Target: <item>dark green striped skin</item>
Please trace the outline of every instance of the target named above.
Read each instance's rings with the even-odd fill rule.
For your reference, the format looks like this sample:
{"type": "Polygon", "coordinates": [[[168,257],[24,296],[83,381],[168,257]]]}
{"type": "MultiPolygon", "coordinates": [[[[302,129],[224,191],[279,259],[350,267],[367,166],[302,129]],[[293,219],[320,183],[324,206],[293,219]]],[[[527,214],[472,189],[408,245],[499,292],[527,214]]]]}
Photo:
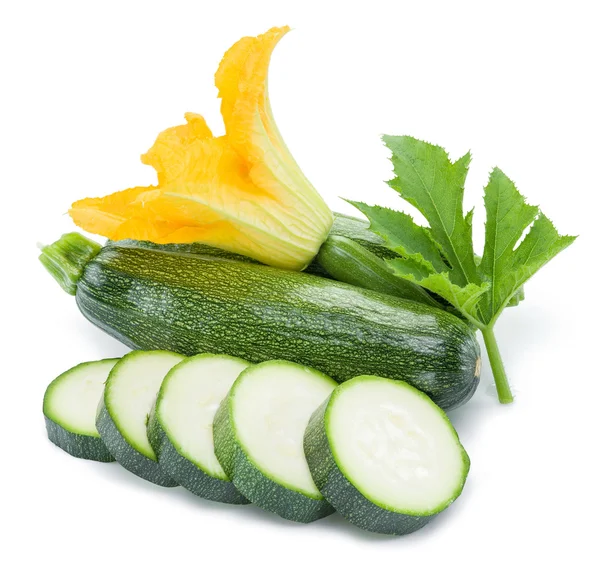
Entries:
{"type": "Polygon", "coordinates": [[[385,261],[355,241],[341,236],[330,236],[321,247],[317,258],[320,265],[336,280],[371,290],[410,300],[443,309],[444,307],[435,300],[421,287],[407,280],[395,276],[387,266],[385,261]]]}
{"type": "Polygon", "coordinates": [[[221,403],[216,413],[213,425],[213,432],[215,447],[215,454],[225,472],[239,491],[253,503],[263,509],[276,514],[285,519],[302,523],[308,523],[329,515],[335,510],[323,499],[317,499],[285,487],[272,479],[260,470],[248,455],[238,441],[232,422],[231,413],[231,398],[229,394],[221,403]]]}
{"type": "Polygon", "coordinates": [[[431,516],[412,516],[386,510],[372,503],[359,492],[344,475],[338,467],[332,453],[325,426],[325,415],[331,396],[313,413],[308,425],[304,439],[304,451],[313,480],[323,495],[341,515],[354,525],[368,531],[384,534],[399,535],[411,533],[421,528],[434,518],[435,514],[431,516]]]}
{"type": "Polygon", "coordinates": [[[88,263],[78,283],[76,298],[79,308],[89,320],[130,347],[146,350],[165,349],[188,355],[204,352],[229,355],[255,362],[277,359],[287,360],[315,368],[340,382],[359,375],[373,375],[404,380],[425,392],[442,408],[451,409],[471,398],[479,380],[480,352],[473,331],[463,322],[447,312],[412,302],[311,275],[241,262],[201,258],[169,252],[118,246],[114,244],[106,247],[88,263]]]}
{"type": "Polygon", "coordinates": [[[98,437],[73,433],[67,430],[47,417],[45,417],[45,421],[48,437],[50,441],[63,450],[74,457],[92,460],[102,462],[114,462],[114,458],[109,452],[102,440],[98,437]]]}
{"type": "Polygon", "coordinates": [[[134,474],[157,485],[168,487],[172,487],[179,486],[177,482],[167,475],[157,461],[151,459],[139,452],[130,445],[120,432],[110,415],[107,409],[103,398],[101,399],[96,420],[96,427],[104,444],[120,465],[134,474]]]}
{"type": "Polygon", "coordinates": [[[199,467],[178,451],[169,438],[156,414],[156,404],[152,410],[148,424],[148,438],[151,445],[158,458],[158,462],[166,474],[182,486],[196,495],[209,500],[232,504],[249,504],[249,500],[239,492],[231,481],[214,477],[205,472],[199,467]]]}

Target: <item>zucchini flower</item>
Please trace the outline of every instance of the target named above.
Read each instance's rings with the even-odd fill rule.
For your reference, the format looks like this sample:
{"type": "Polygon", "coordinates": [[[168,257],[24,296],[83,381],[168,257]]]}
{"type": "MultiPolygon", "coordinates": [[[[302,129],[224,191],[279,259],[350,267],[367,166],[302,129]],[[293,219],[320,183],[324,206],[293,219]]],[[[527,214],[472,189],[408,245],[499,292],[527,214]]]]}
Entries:
{"type": "Polygon", "coordinates": [[[158,182],[156,186],[131,188],[100,198],[87,198],[75,202],[69,212],[75,223],[83,229],[116,240],[128,238],[163,243],[200,242],[245,255],[270,265],[297,270],[303,269],[316,254],[329,231],[333,220],[332,213],[316,190],[302,172],[286,146],[274,120],[268,97],[267,78],[271,52],[289,28],[274,28],[259,36],[242,38],[227,51],[215,75],[226,134],[215,138],[202,116],[192,113],[185,114],[186,123],[161,132],[150,150],[142,156],[142,162],[153,167],[157,172],[158,182]]]}

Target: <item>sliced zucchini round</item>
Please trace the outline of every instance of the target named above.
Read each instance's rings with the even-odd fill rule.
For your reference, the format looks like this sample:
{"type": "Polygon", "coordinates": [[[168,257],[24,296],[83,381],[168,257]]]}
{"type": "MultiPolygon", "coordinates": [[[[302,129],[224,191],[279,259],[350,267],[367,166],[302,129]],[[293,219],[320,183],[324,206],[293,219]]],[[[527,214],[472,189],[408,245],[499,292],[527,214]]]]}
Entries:
{"type": "Polygon", "coordinates": [[[256,505],[289,520],[307,523],[333,513],[333,509],[325,500],[312,480],[303,451],[303,435],[311,414],[337,385],[332,379],[313,369],[285,361],[270,361],[249,367],[241,373],[216,413],[213,430],[216,455],[224,471],[240,492],[256,505]]]}
{"type": "Polygon", "coordinates": [[[445,413],[426,395],[406,383],[373,376],[360,376],[340,385],[311,417],[304,437],[304,451],[314,481],[326,500],[350,522],[366,530],[380,533],[401,535],[417,530],[450,505],[461,494],[469,469],[470,461],[445,413]]]}
{"type": "Polygon", "coordinates": [[[159,485],[169,487],[179,485],[163,471],[148,440],[146,428],[150,412],[163,379],[168,371],[183,359],[181,355],[166,351],[133,351],[123,357],[110,372],[98,409],[96,424],[97,429],[108,450],[123,467],[142,478],[159,485]]]}
{"type": "Polygon", "coordinates": [[[214,453],[213,432],[213,421],[216,410],[238,376],[250,364],[244,360],[224,355],[201,354],[183,360],[170,370],[164,379],[148,423],[148,438],[162,468],[175,481],[198,496],[215,501],[236,504],[246,504],[250,502],[235,487],[225,474],[214,453]]]}
{"type": "Polygon", "coordinates": [[[43,403],[43,409],[48,437],[54,444],[75,457],[105,462],[115,461],[100,437],[95,425],[96,410],[104,388],[104,384],[113,366],[117,363],[118,359],[106,359],[104,360],[81,363],[65,372],[52,381],[46,390],[43,403]]]}

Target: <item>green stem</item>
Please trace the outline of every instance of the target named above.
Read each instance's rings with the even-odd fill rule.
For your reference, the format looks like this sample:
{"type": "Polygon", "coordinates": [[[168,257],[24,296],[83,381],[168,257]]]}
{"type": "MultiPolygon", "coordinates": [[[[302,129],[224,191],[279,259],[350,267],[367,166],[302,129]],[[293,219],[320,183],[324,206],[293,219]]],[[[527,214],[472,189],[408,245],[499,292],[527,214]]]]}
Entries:
{"type": "Polygon", "coordinates": [[[78,282],[88,262],[99,253],[101,246],[97,243],[77,233],[73,232],[64,235],[54,243],[41,248],[42,253],[39,257],[40,261],[65,291],[71,295],[75,295],[78,282]]]}
{"type": "Polygon", "coordinates": [[[505,404],[513,402],[513,397],[504,367],[492,326],[488,325],[487,327],[482,328],[482,332],[494,378],[500,403],[505,404]]]}

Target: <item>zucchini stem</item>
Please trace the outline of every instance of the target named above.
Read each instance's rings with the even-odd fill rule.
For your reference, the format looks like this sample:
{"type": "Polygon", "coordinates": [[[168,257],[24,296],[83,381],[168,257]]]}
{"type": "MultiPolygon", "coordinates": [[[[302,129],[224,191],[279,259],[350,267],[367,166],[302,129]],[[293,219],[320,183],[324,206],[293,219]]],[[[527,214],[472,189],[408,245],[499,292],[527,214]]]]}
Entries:
{"type": "Polygon", "coordinates": [[[505,404],[513,402],[513,397],[506,373],[495,336],[493,330],[493,326],[489,325],[481,329],[489,359],[500,403],[505,404]]]}
{"type": "Polygon", "coordinates": [[[75,295],[78,282],[87,263],[99,253],[101,246],[97,243],[75,232],[65,234],[53,244],[42,247],[39,260],[59,284],[68,294],[75,295]]]}

